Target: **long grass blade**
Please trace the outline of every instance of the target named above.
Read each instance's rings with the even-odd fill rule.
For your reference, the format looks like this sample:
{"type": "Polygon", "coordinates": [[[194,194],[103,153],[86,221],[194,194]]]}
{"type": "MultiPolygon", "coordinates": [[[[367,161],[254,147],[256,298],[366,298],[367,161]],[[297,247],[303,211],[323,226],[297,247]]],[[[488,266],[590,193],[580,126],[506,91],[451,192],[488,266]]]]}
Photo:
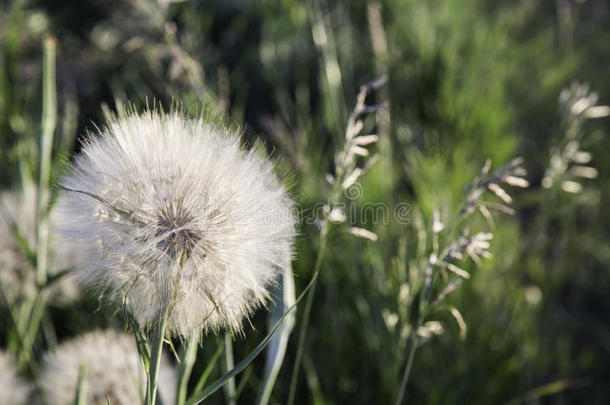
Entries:
{"type": "Polygon", "coordinates": [[[208,363],[204,371],[201,375],[198,382],[194,388],[193,392],[198,392],[202,390],[204,386],[212,372],[218,360],[222,354],[224,350],[224,345],[219,344],[216,351],[208,363]]]}
{"type": "MultiPolygon", "coordinates": [[[[289,338],[295,323],[295,314],[291,313],[273,338],[267,350],[266,362],[261,392],[258,401],[258,405],[266,405],[270,397],[279,371],[284,359],[289,338]]],[[[282,275],[278,295],[281,299],[273,308],[269,315],[269,322],[270,326],[276,323],[287,308],[294,304],[295,300],[295,286],[293,273],[291,267],[286,267],[282,275]]]]}
{"type": "Polygon", "coordinates": [[[180,363],[179,372],[177,396],[176,401],[177,405],[182,405],[185,403],[187,394],[188,381],[192,371],[193,366],[196,360],[197,350],[199,345],[197,333],[193,333],[189,339],[180,363]]]}
{"type": "Polygon", "coordinates": [[[228,380],[232,378],[244,370],[267,346],[271,341],[275,333],[281,326],[284,321],[296,307],[299,303],[307,294],[318,278],[320,271],[316,271],[309,283],[301,293],[295,302],[282,316],[276,323],[263,340],[241,361],[234,368],[201,392],[197,392],[187,401],[187,405],[197,405],[220,389],[226,384],[228,380]]]}
{"type": "Polygon", "coordinates": [[[44,42],[43,79],[43,90],[42,121],[41,126],[42,132],[40,158],[40,172],[38,194],[38,241],[37,248],[36,277],[38,285],[41,286],[46,283],[47,274],[47,270],[49,227],[47,212],[49,200],[49,188],[51,176],[52,151],[54,134],[57,122],[57,101],[55,79],[56,44],[53,38],[47,37],[44,42]]]}
{"type": "Polygon", "coordinates": [[[77,391],[75,396],[74,405],[87,405],[87,382],[86,378],[87,372],[87,368],[86,364],[81,364],[79,368],[79,375],[78,380],[77,391]]]}

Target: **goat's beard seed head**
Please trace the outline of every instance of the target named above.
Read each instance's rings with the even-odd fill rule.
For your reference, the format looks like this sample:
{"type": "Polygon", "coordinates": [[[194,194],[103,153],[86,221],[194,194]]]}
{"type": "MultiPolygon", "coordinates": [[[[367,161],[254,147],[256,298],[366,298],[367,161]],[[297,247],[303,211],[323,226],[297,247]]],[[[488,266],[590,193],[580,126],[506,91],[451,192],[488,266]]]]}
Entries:
{"type": "Polygon", "coordinates": [[[72,167],[60,182],[61,192],[56,209],[61,218],[57,230],[72,239],[69,245],[77,252],[76,259],[81,282],[122,304],[143,327],[151,326],[166,309],[170,311],[168,325],[172,333],[188,337],[193,331],[217,330],[224,327],[241,332],[243,319],[269,299],[269,288],[280,270],[290,265],[294,232],[293,204],[273,172],[273,167],[259,144],[247,152],[240,145],[240,137],[225,129],[210,125],[201,120],[188,120],[176,113],[162,115],[152,112],[114,120],[97,136],[89,136],[72,167]]]}
{"type": "MultiPolygon", "coordinates": [[[[40,383],[42,393],[46,403],[60,405],[68,405],[73,403],[78,383],[81,365],[86,365],[86,404],[101,405],[109,403],[120,405],[128,405],[140,403],[146,388],[146,371],[140,359],[132,336],[111,330],[90,332],[63,343],[54,351],[45,355],[40,383]]],[[[175,396],[176,388],[176,373],[166,356],[163,355],[159,378],[159,393],[164,403],[170,404],[175,396]]]]}
{"type": "Polygon", "coordinates": [[[193,249],[202,237],[202,232],[197,229],[193,229],[189,228],[189,224],[193,221],[194,217],[187,212],[181,205],[170,203],[168,206],[160,209],[157,215],[157,231],[155,236],[161,237],[156,246],[160,249],[165,252],[172,258],[176,259],[179,254],[188,259],[193,249]]]}
{"type": "Polygon", "coordinates": [[[0,350],[0,388],[0,403],[2,404],[23,405],[31,403],[32,398],[30,398],[32,390],[30,385],[18,375],[17,368],[11,356],[10,355],[0,350]]]}

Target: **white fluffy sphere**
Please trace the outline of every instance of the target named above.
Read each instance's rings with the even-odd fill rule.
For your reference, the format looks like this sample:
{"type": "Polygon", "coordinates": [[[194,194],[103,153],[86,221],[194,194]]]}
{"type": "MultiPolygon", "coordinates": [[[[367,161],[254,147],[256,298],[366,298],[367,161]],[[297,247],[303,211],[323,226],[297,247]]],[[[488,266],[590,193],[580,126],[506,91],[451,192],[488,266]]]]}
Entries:
{"type": "MultiPolygon", "coordinates": [[[[86,403],[93,405],[106,405],[108,397],[113,405],[129,405],[141,403],[146,389],[146,372],[138,354],[133,336],[111,330],[91,332],[61,344],[55,351],[45,355],[44,368],[39,378],[44,404],[65,405],[73,404],[76,396],[81,365],[86,366],[86,403]]],[[[159,392],[164,403],[169,404],[174,402],[176,390],[176,376],[175,369],[169,365],[167,359],[163,356],[159,379],[159,392]]]]}
{"type": "Polygon", "coordinates": [[[293,203],[274,174],[273,167],[258,144],[248,152],[242,147],[240,137],[230,131],[199,120],[184,119],[179,113],[163,114],[148,112],[114,120],[101,134],[88,137],[72,168],[60,183],[63,191],[58,201],[57,211],[61,216],[60,230],[72,239],[72,247],[76,250],[81,279],[85,285],[95,287],[127,307],[142,326],[150,326],[169,308],[168,326],[171,333],[187,336],[192,332],[227,327],[234,331],[241,331],[242,321],[269,298],[269,288],[279,271],[289,265],[294,231],[293,203]]]}
{"type": "Polygon", "coordinates": [[[31,386],[24,381],[17,373],[17,371],[12,359],[7,353],[0,351],[0,404],[23,405],[30,403],[31,386]]]}

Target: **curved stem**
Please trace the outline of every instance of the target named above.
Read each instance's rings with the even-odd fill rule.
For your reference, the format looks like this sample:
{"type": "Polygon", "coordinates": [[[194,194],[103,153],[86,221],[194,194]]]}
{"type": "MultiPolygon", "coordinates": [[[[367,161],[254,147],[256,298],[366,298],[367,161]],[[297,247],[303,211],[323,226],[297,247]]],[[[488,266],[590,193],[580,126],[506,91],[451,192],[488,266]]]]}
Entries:
{"type": "Polygon", "coordinates": [[[299,372],[303,354],[307,328],[309,321],[313,299],[315,292],[318,280],[317,276],[320,270],[322,261],[326,246],[326,229],[325,227],[321,234],[320,243],[320,248],[316,260],[313,278],[314,276],[313,284],[308,296],[299,335],[299,339],[296,356],[291,378],[289,397],[287,404],[291,405],[293,404],[297,386],[299,372]]]}
{"type": "Polygon", "coordinates": [[[403,399],[413,362],[418,342],[417,328],[411,332],[412,334],[411,345],[404,373],[402,377],[398,393],[397,399],[395,403],[396,405],[400,405],[402,403],[403,399]]]}
{"type": "Polygon", "coordinates": [[[437,273],[431,264],[429,263],[426,269],[423,295],[423,302],[419,304],[420,306],[419,316],[414,327],[411,331],[411,345],[406,364],[397,395],[396,405],[401,405],[409,378],[413,362],[419,339],[418,331],[427,315],[430,309],[430,303],[432,286],[437,273]]]}

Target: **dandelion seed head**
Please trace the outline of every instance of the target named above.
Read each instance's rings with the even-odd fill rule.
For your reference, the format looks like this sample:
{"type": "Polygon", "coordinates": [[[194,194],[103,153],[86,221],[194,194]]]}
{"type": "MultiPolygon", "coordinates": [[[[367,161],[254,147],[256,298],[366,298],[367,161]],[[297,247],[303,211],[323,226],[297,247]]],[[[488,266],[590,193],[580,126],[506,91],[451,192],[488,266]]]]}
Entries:
{"type": "MultiPolygon", "coordinates": [[[[45,403],[60,405],[72,404],[77,391],[81,364],[87,368],[85,373],[87,399],[86,403],[94,405],[106,405],[108,397],[113,405],[129,405],[141,402],[146,388],[146,371],[140,359],[132,336],[111,330],[89,332],[62,344],[53,352],[45,354],[44,367],[40,380],[41,389],[45,403]]],[[[172,403],[175,393],[175,370],[169,363],[166,357],[162,357],[159,380],[159,393],[164,403],[172,403]]]]}
{"type": "Polygon", "coordinates": [[[17,371],[12,359],[7,353],[0,351],[0,404],[24,405],[30,403],[30,399],[31,389],[30,385],[17,374],[17,371]]]}
{"type": "Polygon", "coordinates": [[[265,157],[258,144],[248,152],[242,148],[240,138],[226,129],[213,126],[201,120],[189,120],[176,113],[162,115],[152,112],[115,120],[97,136],[90,136],[84,145],[82,154],[76,158],[73,167],[60,183],[64,190],[57,201],[62,217],[61,232],[74,240],[72,246],[79,251],[80,279],[85,286],[97,288],[128,309],[142,326],[151,326],[168,307],[171,312],[167,325],[172,333],[188,337],[192,331],[216,331],[224,327],[241,332],[243,319],[269,299],[269,288],[279,271],[289,265],[295,220],[292,211],[292,202],[274,174],[272,163],[265,157]]]}

